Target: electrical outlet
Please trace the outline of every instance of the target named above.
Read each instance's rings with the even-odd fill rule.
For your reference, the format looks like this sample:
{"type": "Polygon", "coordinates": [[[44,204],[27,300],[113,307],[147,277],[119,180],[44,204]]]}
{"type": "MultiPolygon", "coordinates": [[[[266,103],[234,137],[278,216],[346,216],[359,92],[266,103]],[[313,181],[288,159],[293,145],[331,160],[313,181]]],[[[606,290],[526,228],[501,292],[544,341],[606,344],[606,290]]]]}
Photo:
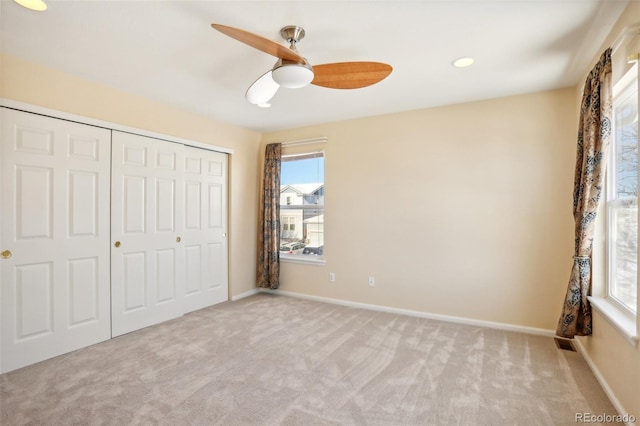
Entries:
{"type": "Polygon", "coordinates": [[[371,287],[375,287],[375,277],[371,276],[370,276],[368,280],[368,285],[371,287]]]}
{"type": "Polygon", "coordinates": [[[335,274],[336,273],[330,272],[329,275],[329,281],[331,282],[335,282],[336,279],[335,274]]]}

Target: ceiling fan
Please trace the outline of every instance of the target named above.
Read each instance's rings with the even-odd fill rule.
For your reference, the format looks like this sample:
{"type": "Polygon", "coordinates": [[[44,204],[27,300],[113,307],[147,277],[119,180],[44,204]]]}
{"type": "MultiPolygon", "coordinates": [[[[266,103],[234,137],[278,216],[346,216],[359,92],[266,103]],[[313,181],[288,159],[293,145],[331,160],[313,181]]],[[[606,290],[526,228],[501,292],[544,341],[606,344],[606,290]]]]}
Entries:
{"type": "Polygon", "coordinates": [[[247,100],[253,104],[266,107],[280,87],[291,88],[300,88],[312,84],[324,87],[338,89],[355,89],[369,86],[379,82],[388,76],[393,69],[390,65],[377,62],[344,62],[324,64],[313,66],[297,52],[296,44],[305,37],[305,30],[297,25],[286,26],[281,29],[280,34],[291,46],[287,47],[278,43],[247,31],[219,24],[212,24],[213,28],[228,36],[248,45],[278,58],[273,68],[258,78],[249,88],[246,93],[247,100]]]}

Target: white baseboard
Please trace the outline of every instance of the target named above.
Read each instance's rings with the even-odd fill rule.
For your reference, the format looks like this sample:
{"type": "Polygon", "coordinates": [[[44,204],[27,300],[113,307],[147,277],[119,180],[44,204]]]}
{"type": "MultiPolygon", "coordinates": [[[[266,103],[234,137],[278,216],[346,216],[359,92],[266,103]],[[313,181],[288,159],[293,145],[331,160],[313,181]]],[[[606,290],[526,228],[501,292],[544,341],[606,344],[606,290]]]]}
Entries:
{"type": "Polygon", "coordinates": [[[488,321],[478,320],[411,310],[383,306],[323,297],[309,295],[287,291],[266,289],[257,289],[261,292],[276,294],[329,303],[351,307],[405,315],[442,321],[482,327],[523,333],[551,337],[555,337],[555,331],[551,330],[488,321]]]}
{"type": "MultiPolygon", "coordinates": [[[[584,359],[614,407],[620,416],[624,416],[629,414],[624,408],[609,385],[604,377],[599,370],[595,363],[589,355],[580,338],[574,338],[573,340],[578,351],[584,359]]],[[[624,423],[628,426],[633,426],[637,423],[624,423]]]]}
{"type": "Polygon", "coordinates": [[[256,288],[249,291],[236,295],[232,296],[230,300],[233,301],[237,301],[261,292],[260,288],[256,288]]]}

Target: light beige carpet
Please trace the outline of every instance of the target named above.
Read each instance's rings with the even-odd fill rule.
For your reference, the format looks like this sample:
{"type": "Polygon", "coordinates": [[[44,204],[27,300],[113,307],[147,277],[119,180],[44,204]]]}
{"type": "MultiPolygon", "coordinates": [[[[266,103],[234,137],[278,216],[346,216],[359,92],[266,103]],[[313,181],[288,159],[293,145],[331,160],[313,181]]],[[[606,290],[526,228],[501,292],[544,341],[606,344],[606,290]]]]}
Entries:
{"type": "Polygon", "coordinates": [[[269,294],[259,294],[240,301],[226,303],[0,376],[0,425],[125,425],[129,424],[206,425],[575,425],[575,413],[616,414],[614,409],[580,355],[555,348],[554,339],[358,309],[269,294]]]}

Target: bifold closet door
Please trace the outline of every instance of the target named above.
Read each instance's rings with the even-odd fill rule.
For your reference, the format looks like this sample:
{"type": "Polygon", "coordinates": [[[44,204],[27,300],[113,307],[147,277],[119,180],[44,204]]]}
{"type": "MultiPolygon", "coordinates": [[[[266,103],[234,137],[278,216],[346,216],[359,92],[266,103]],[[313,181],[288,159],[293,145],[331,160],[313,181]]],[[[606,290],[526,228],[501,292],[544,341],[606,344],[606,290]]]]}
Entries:
{"type": "Polygon", "coordinates": [[[227,168],[228,158],[227,154],[190,147],[185,147],[185,246],[185,295],[184,312],[190,312],[228,300],[227,214],[227,168]]]}
{"type": "Polygon", "coordinates": [[[1,334],[0,371],[5,372],[90,345],[110,338],[109,241],[110,130],[8,109],[0,108],[1,217],[0,222],[1,334]]]}
{"type": "Polygon", "coordinates": [[[122,132],[113,131],[112,142],[111,270],[112,336],[116,336],[177,317],[182,315],[184,294],[183,201],[184,145],[122,132]]]}

